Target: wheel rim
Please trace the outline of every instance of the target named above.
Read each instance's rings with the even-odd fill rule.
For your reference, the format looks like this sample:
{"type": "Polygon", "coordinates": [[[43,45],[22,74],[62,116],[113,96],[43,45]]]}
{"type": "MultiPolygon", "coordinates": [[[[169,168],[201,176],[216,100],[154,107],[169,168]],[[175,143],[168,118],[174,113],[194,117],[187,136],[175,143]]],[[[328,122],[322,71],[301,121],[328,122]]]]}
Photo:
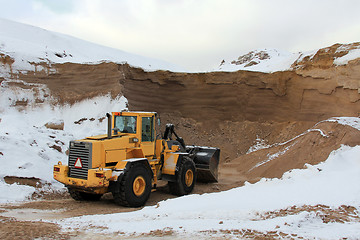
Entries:
{"type": "Polygon", "coordinates": [[[133,183],[133,191],[136,196],[141,196],[145,191],[146,184],[145,179],[141,176],[137,176],[139,177],[136,177],[133,183]]]}
{"type": "Polygon", "coordinates": [[[194,177],[193,171],[190,169],[188,169],[185,174],[185,183],[187,187],[190,187],[192,185],[194,177]]]}

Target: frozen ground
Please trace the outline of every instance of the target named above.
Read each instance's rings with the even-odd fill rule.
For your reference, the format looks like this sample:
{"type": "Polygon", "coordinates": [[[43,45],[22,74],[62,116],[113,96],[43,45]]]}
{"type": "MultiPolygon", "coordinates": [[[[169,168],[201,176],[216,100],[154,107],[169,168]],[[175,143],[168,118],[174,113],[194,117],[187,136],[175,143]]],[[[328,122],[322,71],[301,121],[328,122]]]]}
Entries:
{"type": "Polygon", "coordinates": [[[53,165],[59,161],[66,162],[67,158],[65,153],[69,141],[75,139],[80,139],[90,135],[104,134],[106,131],[106,120],[103,122],[105,112],[120,111],[126,108],[126,100],[124,97],[113,99],[109,96],[98,97],[90,100],[86,100],[71,106],[67,105],[61,106],[45,103],[36,107],[30,107],[22,110],[12,105],[16,100],[26,98],[30,104],[33,100],[30,95],[23,92],[18,96],[16,91],[12,91],[2,88],[0,92],[0,159],[2,167],[0,169],[0,203],[12,201],[21,201],[27,199],[35,192],[35,188],[30,186],[19,185],[15,183],[11,185],[5,183],[4,176],[13,176],[25,178],[37,178],[45,182],[54,184],[51,188],[61,189],[62,185],[58,184],[53,178],[52,171],[53,165]],[[45,125],[50,123],[57,125],[63,124],[64,130],[57,130],[45,127],[45,125]]]}
{"type": "Polygon", "coordinates": [[[336,239],[344,237],[353,238],[360,236],[360,223],[359,219],[360,201],[360,188],[357,184],[360,180],[360,146],[353,147],[343,146],[340,149],[333,151],[325,162],[314,166],[307,165],[307,169],[295,170],[285,173],[281,179],[263,179],[259,182],[223,192],[198,195],[191,195],[159,202],[158,206],[151,206],[135,212],[101,215],[85,216],[57,221],[66,229],[83,229],[108,233],[121,232],[129,234],[140,234],[158,230],[171,231],[176,235],[215,235],[223,233],[223,230],[229,230],[233,232],[249,229],[253,231],[264,232],[275,232],[279,236],[283,234],[294,234],[298,237],[313,238],[336,239]],[[335,221],[331,222],[324,221],[325,208],[310,210],[303,206],[318,206],[323,204],[333,210],[346,206],[352,206],[356,208],[353,219],[346,220],[342,222],[335,221]],[[304,209],[292,214],[283,215],[274,213],[283,209],[288,209],[295,207],[304,209]]]}

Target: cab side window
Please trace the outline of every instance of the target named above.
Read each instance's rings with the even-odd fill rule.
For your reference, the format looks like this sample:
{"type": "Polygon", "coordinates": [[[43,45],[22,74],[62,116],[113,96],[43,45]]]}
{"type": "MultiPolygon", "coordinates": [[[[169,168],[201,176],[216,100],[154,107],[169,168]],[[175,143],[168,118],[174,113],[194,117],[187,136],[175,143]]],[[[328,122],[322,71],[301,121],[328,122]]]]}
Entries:
{"type": "Polygon", "coordinates": [[[149,141],[154,141],[154,136],[153,121],[153,117],[142,117],[142,141],[146,142],[149,141]]]}

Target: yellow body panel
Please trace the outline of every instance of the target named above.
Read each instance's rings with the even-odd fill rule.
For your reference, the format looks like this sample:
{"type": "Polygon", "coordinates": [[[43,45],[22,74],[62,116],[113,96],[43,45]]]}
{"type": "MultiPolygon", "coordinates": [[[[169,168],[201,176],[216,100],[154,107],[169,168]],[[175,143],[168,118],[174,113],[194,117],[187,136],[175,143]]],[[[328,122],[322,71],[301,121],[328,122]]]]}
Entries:
{"type": "Polygon", "coordinates": [[[167,154],[167,155],[164,160],[164,165],[162,171],[163,174],[174,175],[175,175],[175,171],[177,162],[179,155],[175,154],[167,154]]]}
{"type": "Polygon", "coordinates": [[[141,147],[143,152],[145,156],[150,156],[150,157],[154,156],[155,152],[155,142],[142,142],[140,147],[141,147]]]}
{"type": "Polygon", "coordinates": [[[88,171],[88,178],[87,180],[75,178],[68,177],[69,167],[65,165],[56,165],[53,167],[57,167],[60,168],[60,172],[54,172],[54,179],[68,186],[71,186],[85,191],[88,192],[100,194],[106,193],[109,185],[109,180],[112,176],[112,170],[90,169],[88,171]],[[100,178],[96,177],[96,173],[100,173],[104,176],[100,178]]]}
{"type": "Polygon", "coordinates": [[[135,148],[127,149],[127,152],[126,159],[137,158],[144,158],[145,156],[142,150],[142,148],[138,147],[140,148],[135,148]]]}
{"type": "Polygon", "coordinates": [[[164,149],[165,141],[161,139],[159,139],[155,141],[155,154],[157,158],[160,158],[161,153],[164,149]]]}
{"type": "Polygon", "coordinates": [[[109,150],[105,151],[105,162],[108,163],[115,162],[119,162],[121,160],[125,160],[126,158],[126,150],[124,149],[120,149],[122,150],[109,150]]]}

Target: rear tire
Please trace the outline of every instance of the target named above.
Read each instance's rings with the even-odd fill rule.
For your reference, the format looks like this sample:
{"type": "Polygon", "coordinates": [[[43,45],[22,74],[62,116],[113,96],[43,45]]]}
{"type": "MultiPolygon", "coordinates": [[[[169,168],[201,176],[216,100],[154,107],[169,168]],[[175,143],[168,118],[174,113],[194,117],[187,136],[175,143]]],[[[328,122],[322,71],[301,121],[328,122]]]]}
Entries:
{"type": "Polygon", "coordinates": [[[144,164],[140,163],[134,163],[130,168],[124,175],[119,182],[116,182],[115,188],[112,193],[114,198],[115,203],[123,206],[134,207],[140,207],[144,205],[150,196],[152,183],[151,182],[152,174],[148,168],[144,164]]]}
{"type": "Polygon", "coordinates": [[[87,193],[75,190],[72,188],[68,188],[69,193],[71,197],[75,200],[80,201],[99,201],[102,196],[102,194],[95,194],[87,193]]]}
{"type": "Polygon", "coordinates": [[[186,156],[183,156],[179,168],[179,170],[176,177],[176,182],[168,182],[170,192],[174,195],[181,196],[186,195],[192,192],[195,184],[195,165],[192,159],[186,156]]]}

